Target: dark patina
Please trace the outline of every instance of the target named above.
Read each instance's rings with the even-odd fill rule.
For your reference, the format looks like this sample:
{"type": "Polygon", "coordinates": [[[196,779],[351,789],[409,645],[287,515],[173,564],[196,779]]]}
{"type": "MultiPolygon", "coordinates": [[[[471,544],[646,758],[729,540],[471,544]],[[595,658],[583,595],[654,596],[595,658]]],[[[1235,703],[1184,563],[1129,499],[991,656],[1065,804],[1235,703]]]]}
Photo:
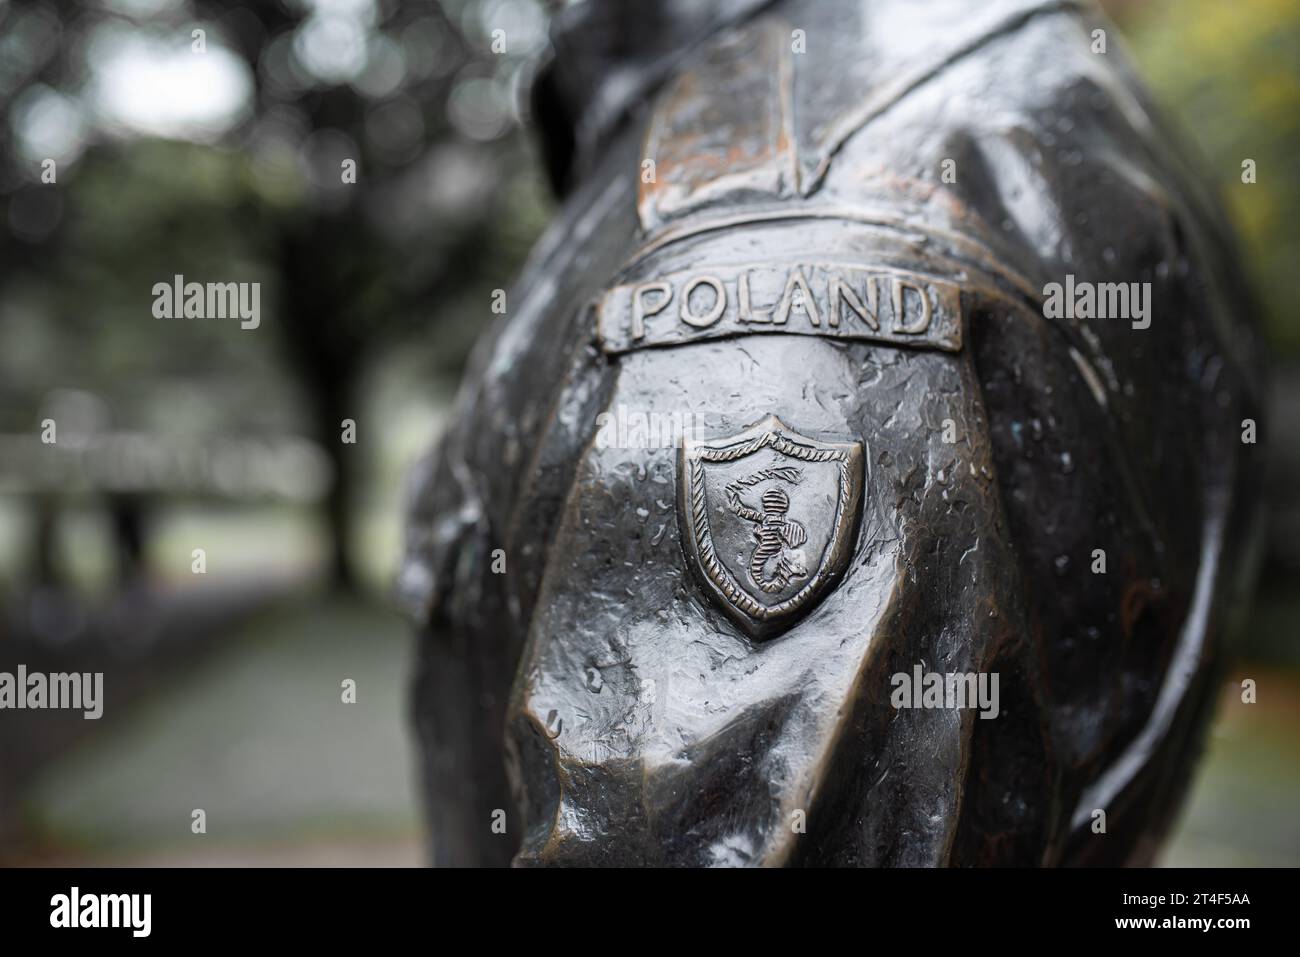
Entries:
{"type": "Polygon", "coordinates": [[[741,0],[718,3],[589,3],[566,10],[534,97],[551,173],[565,201],[510,298],[515,309],[479,342],[447,436],[415,476],[402,590],[421,628],[415,708],[435,862],[446,864],[892,865],[1105,864],[1147,860],[1169,824],[1202,738],[1226,647],[1251,581],[1257,447],[1241,442],[1243,421],[1258,418],[1258,362],[1241,271],[1222,215],[1090,4],[1036,0],[741,0]],[[924,673],[998,692],[996,709],[898,695],[900,678],[924,673]]]}

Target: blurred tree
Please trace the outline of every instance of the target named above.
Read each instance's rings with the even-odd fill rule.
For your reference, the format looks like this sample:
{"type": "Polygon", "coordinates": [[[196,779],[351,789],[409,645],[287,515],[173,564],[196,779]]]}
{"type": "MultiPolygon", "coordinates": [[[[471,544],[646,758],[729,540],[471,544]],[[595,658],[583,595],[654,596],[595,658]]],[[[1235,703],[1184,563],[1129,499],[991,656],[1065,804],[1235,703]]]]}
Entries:
{"type": "Polygon", "coordinates": [[[0,335],[22,343],[11,362],[20,428],[29,428],[36,398],[54,382],[104,390],[126,420],[163,428],[172,410],[158,408],[168,379],[206,390],[225,426],[306,427],[333,459],[335,478],[326,505],[335,582],[353,582],[349,508],[361,450],[383,424],[363,422],[358,391],[366,365],[397,342],[410,341],[431,353],[434,368],[455,372],[473,335],[466,318],[490,319],[491,290],[505,285],[545,217],[543,190],[519,131],[515,89],[521,66],[544,42],[544,16],[533,0],[310,0],[241,4],[204,0],[117,0],[83,4],[47,1],[0,6],[0,185],[8,221],[0,247],[0,335]],[[152,285],[179,273],[194,281],[262,281],[263,328],[251,333],[219,323],[160,327],[150,312],[152,285]],[[190,108],[229,100],[224,116],[171,116],[162,66],[187,57],[211,57],[200,84],[179,90],[190,108]],[[40,182],[41,157],[64,151],[57,188],[40,182]],[[341,442],[343,419],[357,419],[357,446],[341,442]]]}
{"type": "MultiPolygon", "coordinates": [[[[341,438],[342,420],[359,418],[358,386],[367,358],[388,340],[427,325],[427,317],[468,288],[503,284],[515,264],[500,251],[500,223],[512,215],[500,186],[528,161],[518,142],[495,142],[512,129],[512,85],[522,59],[541,43],[540,15],[529,21],[530,4],[405,3],[232,6],[203,0],[197,4],[200,21],[211,21],[255,77],[255,106],[246,134],[254,150],[294,146],[306,176],[295,202],[245,207],[266,240],[281,290],[276,320],[288,346],[287,355],[310,399],[313,432],[332,457],[336,477],[326,505],[333,541],[332,569],[337,584],[352,583],[349,505],[356,464],[341,438]]],[[[359,423],[359,444],[364,448],[366,423],[359,423]]]]}

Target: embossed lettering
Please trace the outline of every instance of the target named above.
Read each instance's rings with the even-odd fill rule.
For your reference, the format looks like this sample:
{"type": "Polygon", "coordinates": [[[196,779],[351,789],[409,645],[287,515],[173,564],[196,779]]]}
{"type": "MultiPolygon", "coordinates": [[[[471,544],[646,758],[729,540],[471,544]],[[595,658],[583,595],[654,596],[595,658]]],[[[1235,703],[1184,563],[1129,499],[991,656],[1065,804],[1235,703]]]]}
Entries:
{"type": "Polygon", "coordinates": [[[751,308],[750,289],[750,276],[749,271],[742,271],[738,279],[739,321],[757,323],[771,323],[771,312],[756,312],[751,308]]]}
{"type": "Polygon", "coordinates": [[[893,285],[893,301],[896,332],[906,335],[919,335],[928,329],[931,319],[931,304],[925,291],[913,284],[895,278],[893,285]],[[913,290],[920,302],[921,313],[915,325],[909,327],[906,323],[906,297],[904,292],[909,289],[913,290]]]}
{"type": "Polygon", "coordinates": [[[799,292],[803,307],[812,325],[818,328],[821,324],[820,316],[809,285],[800,267],[795,266],[789,274],[777,312],[773,319],[773,324],[785,324],[793,306],[793,299],[796,288],[799,292]]]}
{"type": "Polygon", "coordinates": [[[721,280],[711,276],[698,276],[689,281],[684,288],[679,309],[680,318],[685,322],[697,328],[706,328],[716,322],[721,316],[727,305],[727,298],[725,288],[721,280]],[[712,287],[716,296],[714,304],[707,313],[700,315],[692,312],[690,304],[691,295],[700,285],[708,285],[712,287]]]}
{"type": "Polygon", "coordinates": [[[841,315],[841,303],[845,303],[874,331],[880,328],[877,316],[877,290],[875,277],[869,277],[866,281],[865,286],[867,301],[865,305],[858,297],[851,286],[837,275],[831,279],[829,293],[829,325],[834,328],[839,326],[841,315]]]}
{"type": "Polygon", "coordinates": [[[960,350],[962,334],[962,290],[956,283],[887,266],[813,263],[716,265],[708,273],[682,272],[608,290],[597,305],[598,334],[603,350],[614,353],[652,345],[675,345],[703,338],[773,332],[889,342],[954,351],[960,350]],[[649,318],[663,314],[674,301],[677,321],[661,320],[647,324],[649,318]]]}
{"type": "Polygon", "coordinates": [[[644,320],[659,313],[668,305],[672,298],[672,286],[666,282],[650,282],[638,286],[633,295],[632,339],[639,339],[645,336],[644,320]],[[658,303],[647,309],[645,302],[645,294],[657,291],[661,297],[658,303]]]}

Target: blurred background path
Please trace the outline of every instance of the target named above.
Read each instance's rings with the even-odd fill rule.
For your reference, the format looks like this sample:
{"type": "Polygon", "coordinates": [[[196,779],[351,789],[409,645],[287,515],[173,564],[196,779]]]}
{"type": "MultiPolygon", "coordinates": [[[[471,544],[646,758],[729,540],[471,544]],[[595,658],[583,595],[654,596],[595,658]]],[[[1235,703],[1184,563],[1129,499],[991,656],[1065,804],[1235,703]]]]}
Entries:
{"type": "MultiPolygon", "coordinates": [[[[91,736],[41,767],[18,794],[24,839],[3,862],[28,864],[315,865],[412,866],[425,862],[406,716],[410,639],[405,623],[375,603],[349,599],[282,601],[233,626],[201,660],[157,676],[158,685],[125,712],[111,707],[91,736]],[[190,813],[195,807],[207,811],[207,834],[190,834],[190,813]],[[357,681],[357,703],[342,704],[339,685],[345,677],[357,681]]],[[[1296,813],[1300,768],[1294,757],[1300,718],[1300,681],[1292,670],[1263,666],[1238,668],[1223,690],[1219,714],[1185,811],[1161,860],[1165,865],[1294,866],[1300,859],[1300,817],[1296,813]],[[1262,691],[1254,706],[1240,702],[1240,676],[1254,677],[1262,691]]]]}
{"type": "Polygon", "coordinates": [[[6,863],[365,865],[417,865],[423,858],[406,721],[410,636],[405,623],[371,602],[322,596],[280,602],[229,628],[202,660],[157,674],[154,687],[126,709],[111,706],[86,738],[40,768],[17,795],[24,837],[6,863]],[[191,834],[191,812],[198,807],[206,812],[206,834],[191,834]],[[343,703],[341,685],[346,678],[356,682],[356,703],[343,703]]]}

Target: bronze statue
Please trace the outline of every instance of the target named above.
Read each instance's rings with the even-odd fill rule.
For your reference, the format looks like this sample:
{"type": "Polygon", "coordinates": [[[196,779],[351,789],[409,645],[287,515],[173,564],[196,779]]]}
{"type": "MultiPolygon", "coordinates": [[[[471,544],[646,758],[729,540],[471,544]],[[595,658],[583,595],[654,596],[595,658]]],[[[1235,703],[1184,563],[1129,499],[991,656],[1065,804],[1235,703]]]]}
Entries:
{"type": "Polygon", "coordinates": [[[566,9],[533,95],[549,169],[565,203],[512,294],[513,312],[478,343],[448,434],[416,476],[401,589],[421,627],[416,703],[435,862],[453,864],[786,865],[1067,865],[1146,861],[1170,822],[1206,726],[1222,654],[1252,580],[1259,452],[1241,433],[1258,416],[1260,381],[1246,287],[1224,218],[1119,52],[1113,29],[1090,3],[1047,0],[795,0],[628,4],[599,0],[566,9]]]}

